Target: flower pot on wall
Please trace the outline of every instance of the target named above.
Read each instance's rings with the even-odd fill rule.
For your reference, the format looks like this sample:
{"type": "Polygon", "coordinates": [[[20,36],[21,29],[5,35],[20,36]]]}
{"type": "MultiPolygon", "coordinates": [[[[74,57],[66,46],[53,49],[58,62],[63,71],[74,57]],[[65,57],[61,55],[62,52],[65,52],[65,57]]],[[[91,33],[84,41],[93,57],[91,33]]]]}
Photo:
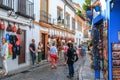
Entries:
{"type": "Polygon", "coordinates": [[[96,12],[99,12],[101,8],[101,7],[97,5],[98,6],[94,6],[96,7],[94,8],[96,12]]]}

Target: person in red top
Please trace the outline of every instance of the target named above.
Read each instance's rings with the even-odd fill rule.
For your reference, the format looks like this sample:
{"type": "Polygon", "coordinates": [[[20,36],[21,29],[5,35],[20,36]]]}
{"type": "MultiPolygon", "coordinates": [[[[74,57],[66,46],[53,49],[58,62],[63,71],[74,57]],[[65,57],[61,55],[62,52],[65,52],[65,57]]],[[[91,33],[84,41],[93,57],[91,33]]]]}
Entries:
{"type": "Polygon", "coordinates": [[[81,54],[81,50],[82,48],[80,44],[78,47],[78,54],[79,58],[81,54]]]}
{"type": "Polygon", "coordinates": [[[63,46],[64,58],[65,62],[63,63],[66,64],[67,60],[66,62],[67,58],[67,55],[68,47],[66,43],[64,43],[63,46]]]}

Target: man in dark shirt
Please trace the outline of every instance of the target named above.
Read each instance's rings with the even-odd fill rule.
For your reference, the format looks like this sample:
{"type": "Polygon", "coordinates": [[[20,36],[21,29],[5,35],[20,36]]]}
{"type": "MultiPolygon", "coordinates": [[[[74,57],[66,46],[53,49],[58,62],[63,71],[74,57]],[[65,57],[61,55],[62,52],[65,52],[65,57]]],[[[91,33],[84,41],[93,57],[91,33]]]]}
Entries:
{"type": "Polygon", "coordinates": [[[74,50],[74,48],[73,48],[73,44],[71,43],[68,44],[68,46],[69,48],[68,48],[68,52],[67,52],[67,64],[68,64],[68,68],[69,68],[69,75],[67,77],[69,77],[70,78],[74,76],[74,65],[73,64],[74,64],[74,62],[76,62],[78,60],[78,57],[76,57],[76,60],[75,57],[77,54],[76,54],[76,50],[74,50]],[[76,54],[76,55],[75,55],[76,54]]]}
{"type": "Polygon", "coordinates": [[[36,57],[35,50],[35,41],[36,40],[32,39],[32,42],[29,47],[32,60],[33,65],[34,65],[36,57]]]}

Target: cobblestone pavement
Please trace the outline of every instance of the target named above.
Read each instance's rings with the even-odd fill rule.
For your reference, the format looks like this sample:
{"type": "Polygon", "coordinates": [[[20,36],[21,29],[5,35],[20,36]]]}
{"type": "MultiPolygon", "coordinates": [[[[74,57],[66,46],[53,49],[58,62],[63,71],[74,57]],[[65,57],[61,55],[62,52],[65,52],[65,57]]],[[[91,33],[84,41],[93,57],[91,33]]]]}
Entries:
{"type": "Polygon", "coordinates": [[[85,58],[86,56],[85,60],[86,59],[83,65],[79,67],[81,68],[78,69],[80,69],[79,72],[79,80],[94,80],[94,72],[91,68],[91,62],[92,62],[90,58],[89,54],[86,54],[85,58]]]}
{"type": "Polygon", "coordinates": [[[6,77],[2,77],[0,80],[79,80],[78,78],[79,76],[78,77],[79,73],[78,74],[79,70],[79,67],[83,65],[85,58],[84,56],[84,58],[80,58],[75,64],[75,74],[74,78],[70,79],[69,79],[66,77],[68,74],[68,70],[67,66],[63,65],[63,61],[59,61],[59,63],[57,67],[57,69],[50,69],[52,68],[48,65],[50,64],[48,63],[44,65],[39,65],[36,67],[32,68],[28,70],[23,71],[19,73],[11,75],[9,75],[6,77]]]}

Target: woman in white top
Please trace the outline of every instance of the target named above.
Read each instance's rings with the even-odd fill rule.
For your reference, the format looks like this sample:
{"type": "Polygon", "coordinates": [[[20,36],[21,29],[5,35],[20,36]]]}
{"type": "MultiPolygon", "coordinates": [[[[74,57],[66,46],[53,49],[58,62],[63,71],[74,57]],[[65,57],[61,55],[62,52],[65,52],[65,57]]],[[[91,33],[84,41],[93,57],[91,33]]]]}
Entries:
{"type": "Polygon", "coordinates": [[[1,56],[3,63],[3,68],[2,75],[5,76],[8,74],[7,64],[6,60],[7,62],[8,52],[8,44],[6,43],[6,39],[4,38],[2,38],[2,43],[1,56]]]}

